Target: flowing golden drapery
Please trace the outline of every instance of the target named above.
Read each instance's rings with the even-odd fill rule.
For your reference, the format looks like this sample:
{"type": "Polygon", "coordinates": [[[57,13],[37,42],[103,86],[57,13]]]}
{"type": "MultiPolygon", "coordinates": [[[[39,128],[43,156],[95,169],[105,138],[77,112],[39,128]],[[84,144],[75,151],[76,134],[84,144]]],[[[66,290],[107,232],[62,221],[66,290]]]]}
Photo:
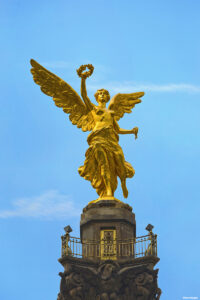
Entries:
{"type": "Polygon", "coordinates": [[[95,188],[100,197],[114,198],[114,193],[117,187],[117,177],[120,178],[124,197],[128,198],[128,190],[126,186],[126,177],[132,178],[135,172],[131,165],[125,161],[124,155],[122,150],[118,143],[119,138],[117,134],[134,134],[137,139],[138,128],[136,127],[130,130],[120,128],[117,122],[126,113],[131,113],[132,109],[137,104],[141,102],[139,98],[143,96],[144,92],[125,94],[117,93],[110,101],[108,108],[105,107],[110,98],[109,92],[104,89],[98,90],[95,95],[98,106],[94,105],[87,96],[86,83],[86,78],[90,76],[93,72],[94,68],[91,64],[81,66],[77,71],[79,77],[81,77],[81,93],[82,99],[74,89],[66,82],[39,64],[35,60],[31,59],[31,71],[35,83],[39,85],[42,92],[49,96],[51,96],[56,106],[62,108],[65,113],[69,114],[69,118],[72,124],[85,131],[92,131],[88,138],[89,149],[86,152],[84,165],[79,168],[80,175],[91,182],[92,186],[95,188]],[[85,71],[87,67],[90,71],[85,71]]]}
{"type": "Polygon", "coordinates": [[[135,172],[133,168],[130,163],[126,162],[124,156],[122,149],[118,143],[119,139],[118,135],[112,126],[105,128],[91,132],[87,139],[89,147],[85,155],[86,158],[83,166],[78,169],[80,175],[85,179],[90,181],[93,188],[95,188],[99,196],[101,197],[106,195],[106,190],[105,181],[109,181],[111,183],[111,187],[113,195],[117,187],[117,176],[120,177],[121,181],[133,177],[135,172]]]}

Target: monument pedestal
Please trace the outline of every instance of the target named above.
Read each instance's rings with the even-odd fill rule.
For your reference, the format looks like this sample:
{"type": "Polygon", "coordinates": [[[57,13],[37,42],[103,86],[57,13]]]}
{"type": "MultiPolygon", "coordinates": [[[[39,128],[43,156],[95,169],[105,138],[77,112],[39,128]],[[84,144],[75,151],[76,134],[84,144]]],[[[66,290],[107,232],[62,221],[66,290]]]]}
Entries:
{"type": "MultiPolygon", "coordinates": [[[[133,212],[132,214],[132,209],[129,205],[119,201],[113,200],[102,200],[95,203],[91,203],[84,208],[81,217],[80,227],[81,241],[84,244],[88,244],[86,243],[93,240],[94,246],[93,245],[94,255],[93,259],[117,259],[118,257],[122,258],[126,251],[132,252],[132,256],[134,253],[134,240],[136,236],[136,227],[135,216],[133,212]],[[95,248],[100,248],[95,246],[100,244],[101,248],[101,253],[97,252],[95,248]],[[124,245],[126,240],[129,244],[129,250],[127,245],[124,245]],[[119,246],[120,241],[124,241],[123,245],[119,246]]],[[[83,247],[83,256],[87,255],[87,247],[83,247]]]]}
{"type": "Polygon", "coordinates": [[[62,258],[58,259],[64,268],[64,272],[60,273],[61,279],[60,292],[58,295],[58,300],[158,300],[162,291],[158,288],[157,281],[157,277],[158,269],[154,270],[154,267],[159,260],[157,253],[156,235],[151,232],[147,235],[140,238],[136,238],[136,227],[135,216],[130,206],[119,201],[113,200],[102,200],[95,203],[91,203],[84,208],[81,216],[80,229],[81,236],[80,239],[71,237],[67,230],[71,227],[67,226],[66,235],[62,237],[62,258]]]}

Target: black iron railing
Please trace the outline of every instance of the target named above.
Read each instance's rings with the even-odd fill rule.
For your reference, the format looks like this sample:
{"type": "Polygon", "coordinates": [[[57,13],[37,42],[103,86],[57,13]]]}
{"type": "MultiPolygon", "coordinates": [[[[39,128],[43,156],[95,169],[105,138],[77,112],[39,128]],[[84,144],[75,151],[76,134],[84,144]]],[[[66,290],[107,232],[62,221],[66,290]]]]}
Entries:
{"type": "Polygon", "coordinates": [[[152,255],[157,256],[157,236],[151,232],[147,235],[128,240],[117,240],[117,239],[110,241],[103,240],[95,241],[83,241],[81,242],[80,238],[72,237],[68,233],[61,237],[62,239],[62,257],[68,256],[72,256],[82,258],[100,259],[103,260],[110,259],[115,260],[119,258],[125,258],[129,257],[135,258],[147,256],[152,255]]]}

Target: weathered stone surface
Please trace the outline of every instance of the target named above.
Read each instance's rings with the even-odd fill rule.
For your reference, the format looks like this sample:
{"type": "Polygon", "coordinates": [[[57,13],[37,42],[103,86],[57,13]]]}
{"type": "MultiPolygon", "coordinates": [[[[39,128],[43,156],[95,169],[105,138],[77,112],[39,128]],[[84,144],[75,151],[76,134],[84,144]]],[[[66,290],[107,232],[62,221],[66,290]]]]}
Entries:
{"type": "Polygon", "coordinates": [[[114,200],[103,200],[96,203],[92,203],[86,206],[83,210],[81,217],[80,228],[81,240],[96,240],[96,241],[100,240],[100,232],[102,228],[112,228],[116,229],[116,235],[117,240],[123,240],[134,239],[136,235],[136,228],[135,215],[132,211],[132,209],[129,205],[122,202],[118,202],[114,200]]]}
{"type": "Polygon", "coordinates": [[[121,261],[114,261],[110,260],[98,263],[91,262],[83,259],[79,259],[71,257],[66,257],[59,260],[64,267],[64,272],[59,274],[61,277],[60,292],[58,295],[58,300],[158,300],[160,297],[161,291],[158,287],[157,282],[157,277],[158,269],[153,270],[153,266],[157,263],[159,259],[153,255],[148,257],[138,258],[133,260],[121,261]]]}

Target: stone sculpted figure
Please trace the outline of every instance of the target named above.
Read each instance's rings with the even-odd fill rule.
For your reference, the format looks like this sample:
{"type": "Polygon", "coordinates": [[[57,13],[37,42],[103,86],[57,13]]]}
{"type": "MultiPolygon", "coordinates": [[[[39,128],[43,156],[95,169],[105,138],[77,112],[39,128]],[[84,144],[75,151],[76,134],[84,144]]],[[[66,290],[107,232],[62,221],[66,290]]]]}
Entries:
{"type": "Polygon", "coordinates": [[[134,134],[137,139],[138,128],[136,127],[130,130],[121,129],[117,122],[126,113],[131,113],[131,109],[137,104],[141,102],[139,98],[143,96],[143,92],[124,94],[117,94],[111,100],[107,109],[105,104],[111,99],[108,91],[104,89],[100,89],[94,94],[98,105],[93,104],[87,96],[86,85],[86,79],[92,74],[94,67],[91,65],[83,65],[76,71],[81,79],[81,93],[82,99],[70,85],[43,67],[34,60],[31,60],[33,78],[36,84],[40,85],[42,91],[47,95],[52,97],[56,106],[61,107],[65,113],[69,114],[69,118],[72,123],[84,131],[91,131],[87,139],[89,147],[86,152],[84,165],[79,168],[79,173],[82,177],[91,182],[91,184],[96,190],[101,199],[112,199],[117,186],[117,177],[120,178],[124,197],[128,198],[128,191],[126,185],[126,178],[132,178],[135,172],[131,164],[126,161],[121,147],[119,145],[119,134],[134,134]],[[85,71],[87,67],[90,71],[85,71]]]}

